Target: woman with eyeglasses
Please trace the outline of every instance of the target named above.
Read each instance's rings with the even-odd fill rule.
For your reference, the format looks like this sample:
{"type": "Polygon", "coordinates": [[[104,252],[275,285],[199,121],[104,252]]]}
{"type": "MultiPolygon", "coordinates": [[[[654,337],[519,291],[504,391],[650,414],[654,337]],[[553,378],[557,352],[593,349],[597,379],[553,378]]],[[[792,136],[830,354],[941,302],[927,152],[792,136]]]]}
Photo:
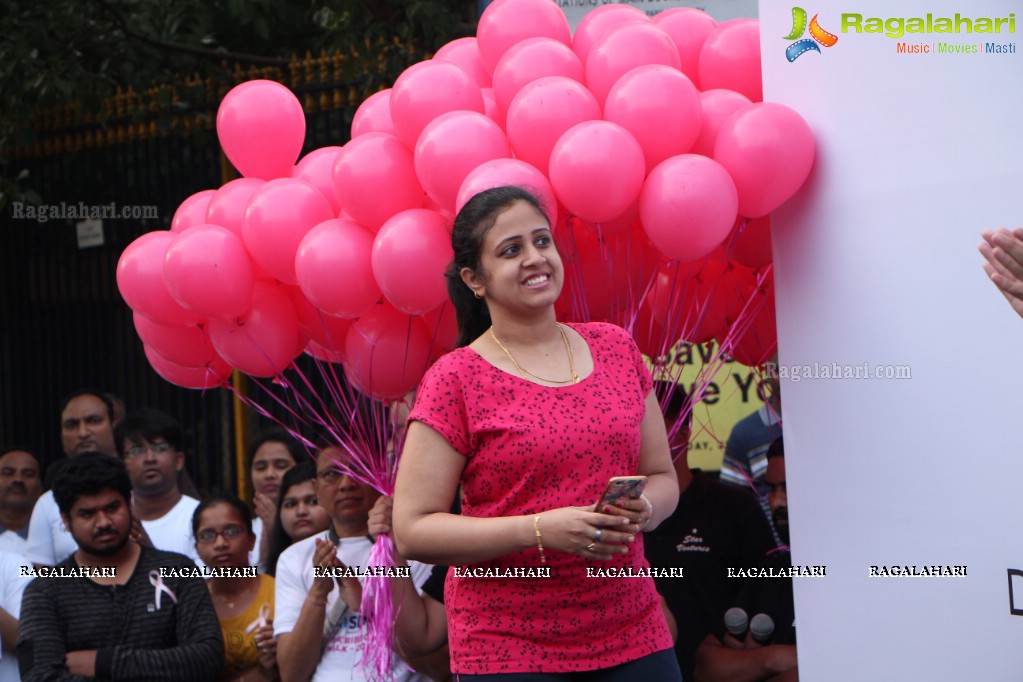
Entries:
{"type": "Polygon", "coordinates": [[[275,575],[277,562],[282,552],[294,543],[326,530],[330,522],[327,512],[318,502],[315,489],[316,473],[314,463],[310,460],[306,459],[287,471],[281,479],[280,496],[277,505],[273,533],[270,538],[267,557],[265,562],[266,572],[270,575],[275,575]]]}
{"type": "Polygon", "coordinates": [[[274,610],[274,578],[264,574],[258,576],[248,560],[255,543],[250,509],[235,495],[221,494],[209,497],[196,508],[193,518],[193,530],[199,555],[214,576],[206,582],[222,629],[225,648],[225,664],[220,680],[234,682],[271,682],[279,679],[276,657],[276,641],[273,636],[272,622],[274,610]]]}

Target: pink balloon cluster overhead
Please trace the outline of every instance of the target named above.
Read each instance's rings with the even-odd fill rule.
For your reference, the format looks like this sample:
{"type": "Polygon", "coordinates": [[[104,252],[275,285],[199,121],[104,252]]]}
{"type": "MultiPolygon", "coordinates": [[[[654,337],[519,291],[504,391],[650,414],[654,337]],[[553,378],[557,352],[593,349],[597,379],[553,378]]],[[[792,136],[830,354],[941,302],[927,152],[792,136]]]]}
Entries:
{"type": "MultiPolygon", "coordinates": [[[[347,376],[373,397],[393,400],[413,388],[431,360],[451,347],[455,327],[442,274],[451,257],[450,230],[454,214],[474,193],[507,183],[531,188],[544,203],[568,272],[559,311],[564,318],[606,318],[631,326],[641,343],[679,319],[697,320],[673,338],[719,338],[753,298],[771,293],[758,273],[770,263],[769,215],[807,180],[815,149],[810,129],[796,111],[761,101],[758,24],[754,19],[722,22],[696,9],[670,9],[651,18],[627,5],[603,5],[588,13],[573,34],[563,13],[552,0],[496,0],[482,13],[476,38],[460,38],[440,48],[434,58],[410,66],[390,88],[372,95],[356,110],[348,144],[317,149],[298,160],[305,138],[305,117],[298,99],[280,83],[256,80],[241,84],[227,94],[218,110],[217,131],[224,153],[243,177],[185,199],[167,230],[142,235],[123,252],[116,277],[153,367],[169,381],[198,389],[224,384],[232,367],[257,377],[277,377],[302,352],[345,366],[347,376]]],[[[771,332],[766,321],[752,325],[761,336],[771,332]]]]}

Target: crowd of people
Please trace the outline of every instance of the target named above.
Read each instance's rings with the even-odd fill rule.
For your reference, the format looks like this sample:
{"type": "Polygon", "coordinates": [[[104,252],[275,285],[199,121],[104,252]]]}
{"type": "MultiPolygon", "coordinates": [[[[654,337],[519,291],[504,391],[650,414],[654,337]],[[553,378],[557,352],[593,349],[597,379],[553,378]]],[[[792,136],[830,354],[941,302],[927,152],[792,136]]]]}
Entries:
{"type": "Polygon", "coordinates": [[[328,444],[312,453],[281,429],[260,433],[249,445],[248,471],[254,495],[245,502],[232,492],[199,496],[187,476],[183,429],[170,415],[149,408],[126,412],[104,391],[77,390],[59,406],[64,459],[44,476],[31,452],[10,449],[0,456],[0,679],[50,680],[87,678],[177,680],[363,680],[367,634],[361,608],[364,574],[338,569],[365,568],[376,539],[386,533],[395,540],[400,570],[389,577],[394,606],[392,680],[579,681],[798,680],[791,585],[728,577],[729,570],[787,562],[787,505],[778,419],[753,433],[740,430],[728,451],[742,477],[721,481],[687,466],[689,400],[677,383],[654,379],[629,334],[607,323],[558,323],[553,310],[565,276],[543,205],[525,189],[508,187],[484,191],[469,201],[455,220],[448,288],[459,320],[459,348],[438,360],[421,381],[411,411],[392,498],[354,479],[345,452],[328,444]],[[724,614],[734,607],[784,623],[770,640],[728,626],[724,614]],[[637,494],[597,503],[612,477],[644,477],[637,494]]]}

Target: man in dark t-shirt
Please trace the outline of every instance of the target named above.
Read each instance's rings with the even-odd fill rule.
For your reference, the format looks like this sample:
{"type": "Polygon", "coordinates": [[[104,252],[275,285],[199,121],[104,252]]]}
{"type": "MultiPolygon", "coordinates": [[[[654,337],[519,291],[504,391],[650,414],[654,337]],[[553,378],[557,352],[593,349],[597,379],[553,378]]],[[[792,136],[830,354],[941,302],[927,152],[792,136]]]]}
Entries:
{"type": "Polygon", "coordinates": [[[654,389],[659,397],[672,447],[680,489],[680,499],[675,512],[644,538],[645,554],[651,566],[661,568],[682,567],[682,578],[656,578],[657,587],[677,625],[675,649],[684,680],[692,680],[697,647],[735,598],[743,582],[727,576],[729,567],[759,565],[774,545],[769,527],[759,505],[751,493],[722,485],[698,470],[690,470],[688,466],[689,412],[684,391],[672,382],[656,381],[654,389]]]}

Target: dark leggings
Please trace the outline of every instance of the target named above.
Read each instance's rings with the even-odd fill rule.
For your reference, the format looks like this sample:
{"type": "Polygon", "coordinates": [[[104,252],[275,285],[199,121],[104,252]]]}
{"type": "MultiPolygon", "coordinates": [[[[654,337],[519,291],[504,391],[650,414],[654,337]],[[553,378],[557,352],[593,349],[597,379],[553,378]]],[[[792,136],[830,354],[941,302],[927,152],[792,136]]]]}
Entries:
{"type": "Polygon", "coordinates": [[[537,672],[469,675],[457,674],[453,677],[458,682],[635,682],[639,679],[643,682],[680,682],[682,678],[676,657],[673,649],[666,649],[633,661],[610,668],[592,671],[565,673],[541,673],[537,672]]]}

